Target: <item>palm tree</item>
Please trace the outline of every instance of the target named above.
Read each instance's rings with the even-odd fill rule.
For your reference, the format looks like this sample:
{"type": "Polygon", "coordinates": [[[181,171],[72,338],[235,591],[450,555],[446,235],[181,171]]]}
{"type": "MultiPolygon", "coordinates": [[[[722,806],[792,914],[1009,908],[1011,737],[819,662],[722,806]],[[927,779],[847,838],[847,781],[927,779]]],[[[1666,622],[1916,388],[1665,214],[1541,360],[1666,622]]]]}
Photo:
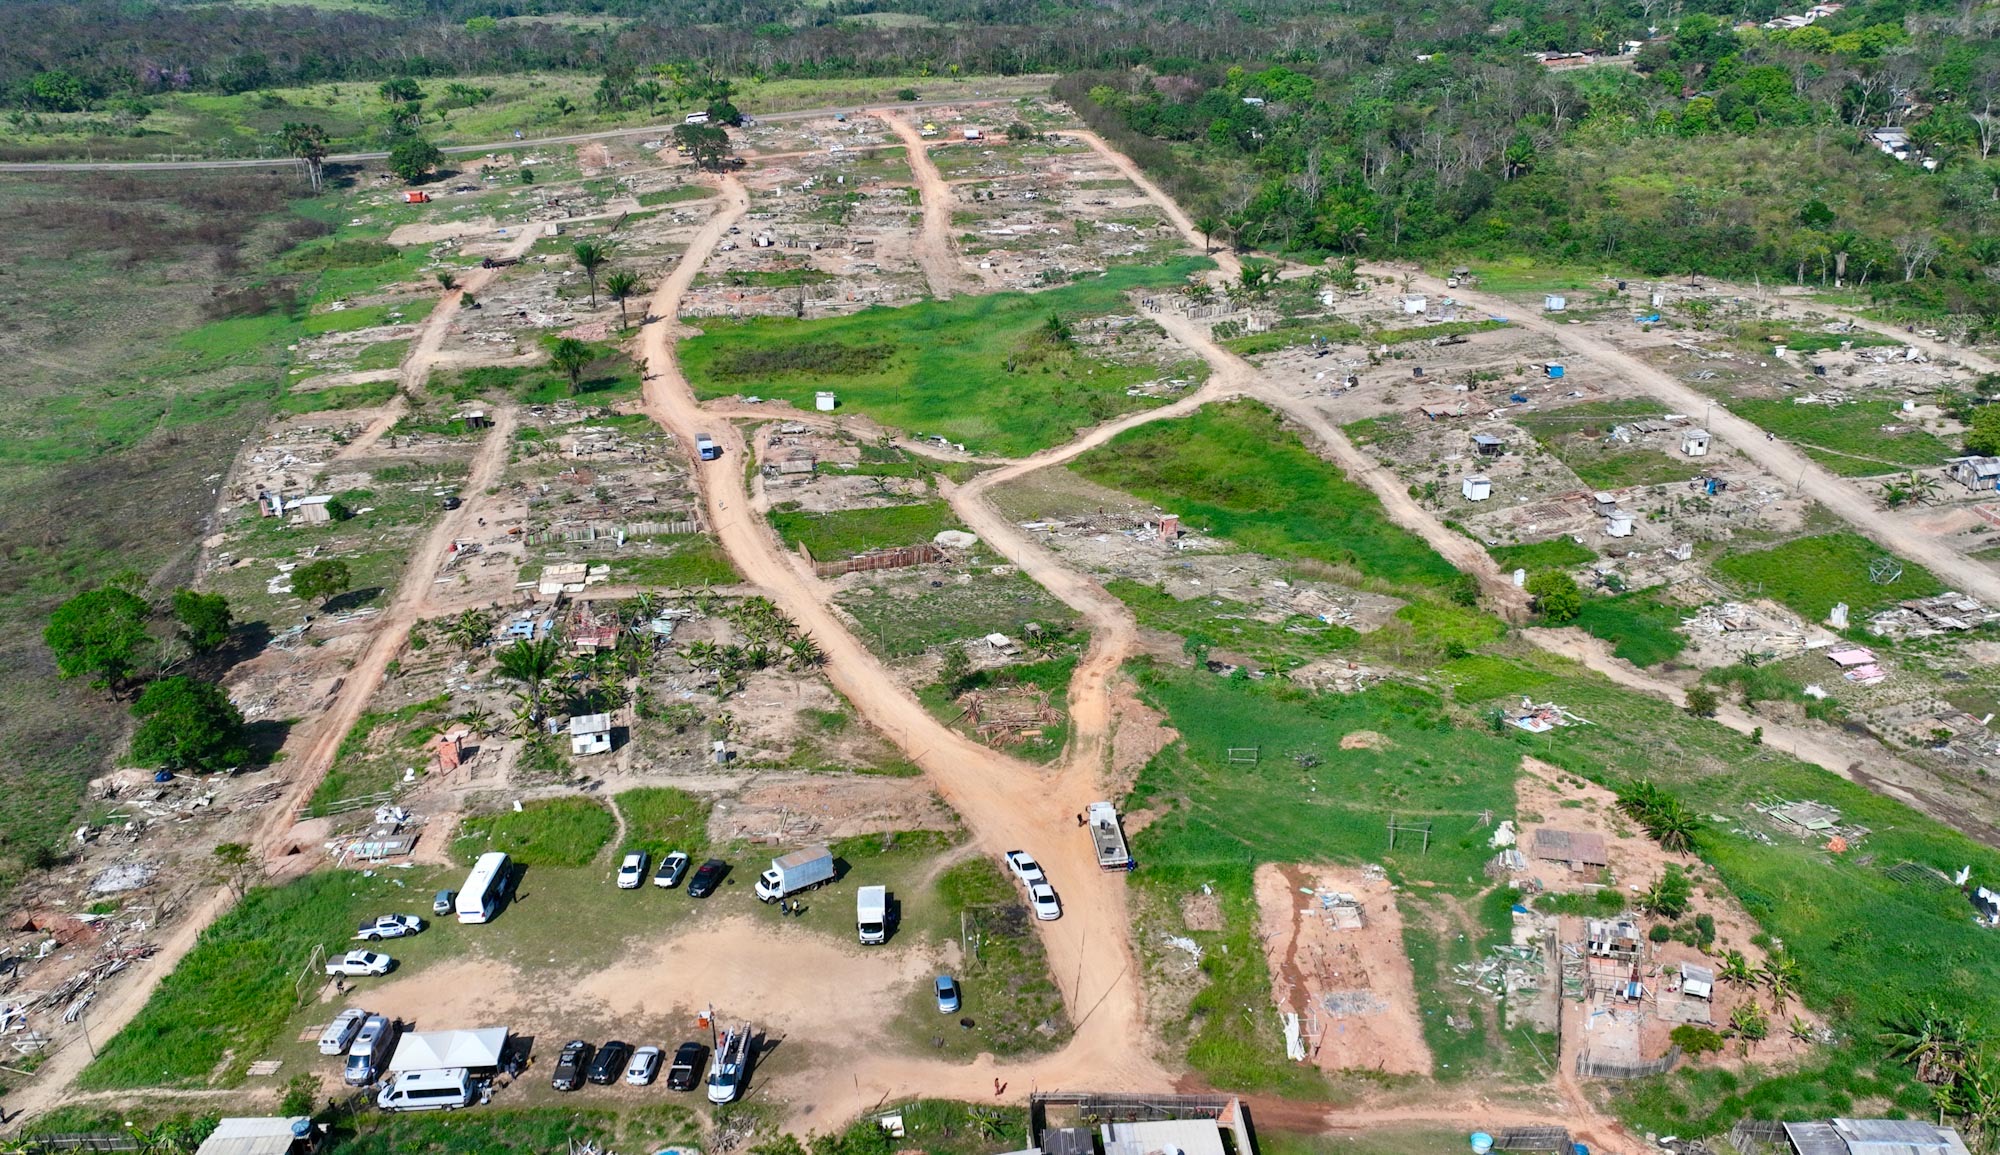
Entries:
{"type": "Polygon", "coordinates": [[[1693,837],[1701,828],[1701,824],[1679,799],[1666,796],[1643,821],[1648,831],[1664,850],[1674,853],[1688,853],[1691,849],[1693,837]]]}
{"type": "Polygon", "coordinates": [[[824,652],[810,635],[802,634],[790,643],[786,666],[794,671],[816,668],[825,662],[826,656],[824,652]]]}
{"type": "Polygon", "coordinates": [[[496,658],[496,673],[499,677],[523,685],[527,720],[538,725],[544,718],[542,695],[543,685],[554,676],[562,657],[562,645],[553,635],[534,640],[522,640],[500,650],[496,658]]]}
{"type": "Polygon", "coordinates": [[[598,270],[610,259],[611,253],[609,246],[593,240],[584,240],[576,243],[572,249],[572,254],[577,266],[585,272],[590,284],[591,296],[591,306],[595,308],[596,300],[598,270]]]}
{"type": "Polygon", "coordinates": [[[467,609],[452,619],[446,631],[447,635],[461,650],[469,651],[475,648],[489,636],[492,630],[492,620],[490,614],[474,609],[467,609]]]}
{"type": "Polygon", "coordinates": [[[1771,955],[1759,972],[1760,977],[1772,994],[1774,1009],[1782,1010],[1791,995],[1795,993],[1802,976],[1801,966],[1796,958],[1782,952],[1771,955]]]}
{"type": "Polygon", "coordinates": [[[1965,1067],[1970,1050],[1972,1030],[1967,1018],[1941,1012],[1935,1003],[1927,1003],[1921,1008],[1912,1008],[1885,1022],[1877,1037],[1892,1057],[1915,1068],[1919,1081],[1936,1085],[1950,1085],[1965,1067]]]}
{"type": "Polygon", "coordinates": [[[307,172],[314,194],[320,193],[324,161],[328,153],[327,132],[321,125],[293,122],[287,122],[282,127],[279,135],[288,154],[299,160],[307,172]]]}
{"type": "Polygon", "coordinates": [[[1719,969],[1719,977],[1725,984],[1740,985],[1750,985],[1756,981],[1757,971],[1740,951],[1731,949],[1727,952],[1719,969]]]}
{"type": "Polygon", "coordinates": [[[626,300],[643,292],[644,286],[638,274],[628,270],[621,269],[612,271],[605,278],[605,294],[618,303],[620,312],[620,328],[622,332],[627,326],[625,304],[626,300]]]}
{"type": "Polygon", "coordinates": [[[1212,238],[1221,227],[1222,223],[1213,213],[1203,215],[1194,221],[1194,227],[1202,234],[1204,241],[1204,251],[1205,255],[1212,252],[1212,238]]]}
{"type": "Polygon", "coordinates": [[[550,346],[550,359],[553,366],[567,375],[570,383],[570,393],[573,397],[580,391],[581,373],[596,357],[583,341],[572,337],[561,337],[554,340],[550,346]]]}

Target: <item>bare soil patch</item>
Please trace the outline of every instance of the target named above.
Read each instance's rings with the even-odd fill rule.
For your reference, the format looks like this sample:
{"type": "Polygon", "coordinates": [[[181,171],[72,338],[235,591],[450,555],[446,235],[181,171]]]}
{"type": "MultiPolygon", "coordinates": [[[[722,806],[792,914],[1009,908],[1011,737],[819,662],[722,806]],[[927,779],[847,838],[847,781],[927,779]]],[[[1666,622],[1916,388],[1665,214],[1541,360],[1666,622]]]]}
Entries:
{"type": "Polygon", "coordinates": [[[1412,969],[1403,944],[1401,916],[1390,884],[1336,868],[1262,865],[1254,880],[1260,909],[1260,929],[1272,973],[1275,999],[1282,1009],[1299,1014],[1310,1060],[1326,1071],[1363,1070],[1389,1074],[1431,1075],[1433,1063],[1418,1022],[1412,969]]]}

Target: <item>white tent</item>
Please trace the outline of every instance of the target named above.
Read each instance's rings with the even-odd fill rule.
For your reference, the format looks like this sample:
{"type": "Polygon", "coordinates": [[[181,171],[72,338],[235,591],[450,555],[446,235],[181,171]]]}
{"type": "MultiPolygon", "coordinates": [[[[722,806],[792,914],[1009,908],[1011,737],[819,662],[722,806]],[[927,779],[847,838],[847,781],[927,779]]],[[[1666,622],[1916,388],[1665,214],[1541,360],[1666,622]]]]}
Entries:
{"type": "Polygon", "coordinates": [[[420,1070],[466,1068],[475,1070],[498,1068],[509,1032],[505,1027],[488,1028],[414,1033],[404,1035],[398,1042],[389,1066],[390,1073],[420,1070]]]}

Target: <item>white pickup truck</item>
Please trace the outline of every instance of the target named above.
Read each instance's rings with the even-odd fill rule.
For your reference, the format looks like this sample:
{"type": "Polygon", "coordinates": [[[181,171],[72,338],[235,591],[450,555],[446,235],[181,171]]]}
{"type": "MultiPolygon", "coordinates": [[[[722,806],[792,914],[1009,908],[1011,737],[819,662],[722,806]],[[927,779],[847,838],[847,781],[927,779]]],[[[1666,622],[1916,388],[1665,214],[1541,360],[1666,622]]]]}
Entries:
{"type": "Polygon", "coordinates": [[[385,975],[393,965],[394,961],[390,956],[371,951],[355,950],[337,958],[329,959],[325,965],[325,973],[330,976],[359,977],[385,975]]]}

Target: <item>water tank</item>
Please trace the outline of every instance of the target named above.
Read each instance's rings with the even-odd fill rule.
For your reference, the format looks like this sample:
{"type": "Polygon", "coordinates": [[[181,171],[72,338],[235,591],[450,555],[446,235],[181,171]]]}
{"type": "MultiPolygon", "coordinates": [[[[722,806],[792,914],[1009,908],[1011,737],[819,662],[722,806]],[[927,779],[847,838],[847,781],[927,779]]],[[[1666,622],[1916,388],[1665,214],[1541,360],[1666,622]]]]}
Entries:
{"type": "Polygon", "coordinates": [[[1470,1138],[1471,1148],[1475,1155],[1488,1155],[1493,1146],[1493,1137],[1483,1132],[1474,1132],[1470,1138]]]}

